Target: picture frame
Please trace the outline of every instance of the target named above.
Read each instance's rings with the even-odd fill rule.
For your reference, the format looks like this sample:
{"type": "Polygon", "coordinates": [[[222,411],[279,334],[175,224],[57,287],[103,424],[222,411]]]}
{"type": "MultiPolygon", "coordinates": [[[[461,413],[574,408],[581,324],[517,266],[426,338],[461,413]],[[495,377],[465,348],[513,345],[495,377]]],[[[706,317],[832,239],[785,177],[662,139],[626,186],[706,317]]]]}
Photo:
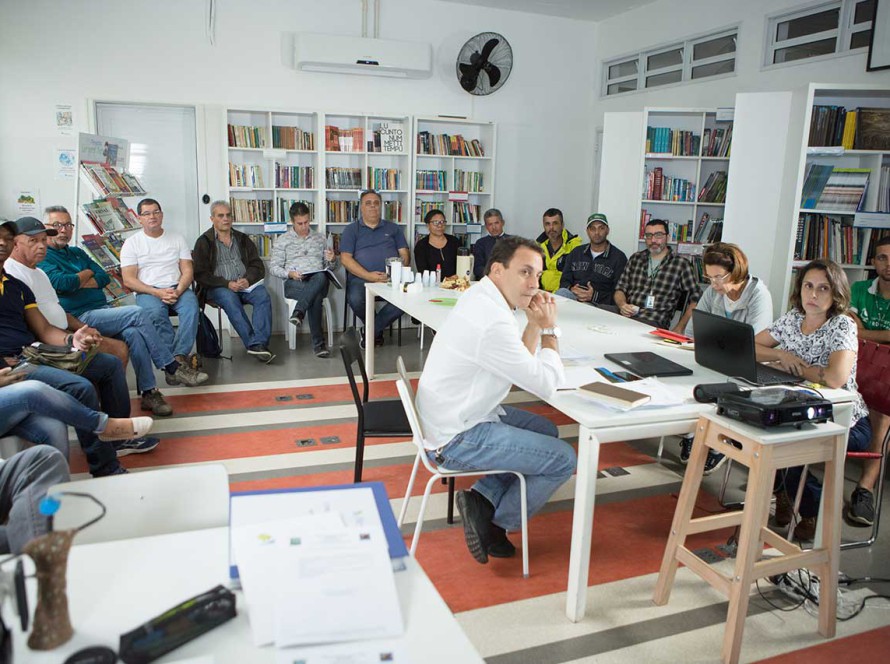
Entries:
{"type": "Polygon", "coordinates": [[[875,0],[874,11],[872,18],[872,27],[866,64],[867,72],[890,69],[890,0],[875,0]]]}

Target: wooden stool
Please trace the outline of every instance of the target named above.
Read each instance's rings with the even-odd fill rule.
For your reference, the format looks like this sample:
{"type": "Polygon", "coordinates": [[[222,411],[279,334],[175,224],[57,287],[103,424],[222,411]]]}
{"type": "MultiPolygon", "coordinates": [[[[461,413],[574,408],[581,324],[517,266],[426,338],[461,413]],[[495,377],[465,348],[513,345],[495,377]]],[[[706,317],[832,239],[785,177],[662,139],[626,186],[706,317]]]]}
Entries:
{"type": "Polygon", "coordinates": [[[681,490],[653,599],[655,605],[665,605],[669,599],[678,565],[682,563],[729,598],[729,607],[722,651],[722,662],[733,663],[738,662],[751,585],[757,579],[804,567],[814,570],[820,580],[818,632],[828,639],[835,635],[843,471],[847,429],[834,423],[807,425],[803,428],[760,429],[712,413],[701,416],[696,426],[694,442],[681,490]],[[825,462],[821,546],[817,536],[816,549],[805,551],[767,528],[774,476],[777,469],[825,462]],[[698,518],[692,516],[709,447],[750,468],[743,510],[698,518]],[[716,571],[684,546],[688,535],[741,525],[734,575],[728,577],[716,571]],[[764,543],[778,550],[782,555],[761,560],[764,543]],[[740,450],[731,441],[741,444],[740,450]]]}

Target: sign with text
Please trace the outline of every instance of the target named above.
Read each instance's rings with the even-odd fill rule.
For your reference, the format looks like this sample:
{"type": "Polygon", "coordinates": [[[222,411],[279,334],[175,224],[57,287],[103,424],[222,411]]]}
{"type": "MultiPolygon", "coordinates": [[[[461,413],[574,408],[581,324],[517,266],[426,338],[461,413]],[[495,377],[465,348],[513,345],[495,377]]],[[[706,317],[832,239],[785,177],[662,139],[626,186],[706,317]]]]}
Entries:
{"type": "Polygon", "coordinates": [[[380,145],[382,153],[405,153],[404,136],[404,126],[400,123],[391,123],[387,122],[380,125],[380,145]]]}

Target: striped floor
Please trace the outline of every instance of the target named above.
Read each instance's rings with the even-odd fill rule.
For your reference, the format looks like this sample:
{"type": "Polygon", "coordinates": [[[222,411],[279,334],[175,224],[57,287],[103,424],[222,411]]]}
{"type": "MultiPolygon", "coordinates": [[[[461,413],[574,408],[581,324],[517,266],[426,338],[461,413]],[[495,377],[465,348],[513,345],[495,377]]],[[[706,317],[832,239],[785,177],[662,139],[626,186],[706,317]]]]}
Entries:
{"type": "MultiPolygon", "coordinates": [[[[650,601],[681,479],[674,461],[656,462],[654,441],[632,444],[606,444],[601,453],[590,576],[589,617],[575,625],[563,615],[574,482],[566,483],[530,525],[530,579],[521,579],[521,559],[493,560],[485,567],[474,562],[466,550],[460,525],[446,523],[447,496],[444,485],[434,488],[417,557],[482,656],[490,663],[635,662],[718,662],[727,602],[705,584],[681,568],[669,605],[657,608],[650,601]]],[[[352,481],[356,413],[344,377],[300,380],[280,380],[164,390],[177,415],[155,423],[162,445],[151,454],[127,456],[122,462],[132,470],[217,461],[227,466],[233,491],[343,483],[352,481]]],[[[755,593],[746,625],[742,661],[760,661],[883,661],[890,644],[890,609],[877,603],[852,621],[838,623],[838,638],[828,643],[816,634],[816,619],[801,609],[791,612],[775,611],[755,593]]],[[[415,452],[409,439],[371,439],[366,446],[365,479],[383,481],[397,514],[415,452]]],[[[517,390],[507,400],[514,405],[544,414],[558,424],[562,438],[575,443],[578,427],[555,410],[517,390]]],[[[730,531],[695,536],[691,547],[719,551],[730,531]]],[[[392,375],[379,377],[372,385],[372,398],[397,398],[392,375]]],[[[86,463],[79,449],[72,449],[72,471],[85,478],[86,463]]],[[[698,501],[703,514],[719,508],[716,498],[704,493],[698,501]]],[[[419,500],[414,500],[404,532],[412,532],[419,500]]],[[[885,557],[886,541],[860,556],[885,557]]],[[[768,583],[760,586],[774,602],[783,603],[768,583]]],[[[856,597],[883,589],[878,586],[852,591],[856,597]]],[[[412,493],[422,494],[422,481],[412,493]]]]}

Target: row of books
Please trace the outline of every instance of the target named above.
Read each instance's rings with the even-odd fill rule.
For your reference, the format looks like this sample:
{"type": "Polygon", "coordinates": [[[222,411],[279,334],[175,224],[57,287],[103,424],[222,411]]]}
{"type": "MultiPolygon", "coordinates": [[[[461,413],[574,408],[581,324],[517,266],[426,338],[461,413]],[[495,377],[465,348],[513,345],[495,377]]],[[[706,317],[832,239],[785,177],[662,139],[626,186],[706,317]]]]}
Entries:
{"type": "MultiPolygon", "coordinates": [[[[686,223],[682,224],[665,219],[668,224],[668,241],[673,243],[682,242],[692,242],[693,234],[693,221],[689,219],[686,223]]],[[[641,210],[639,239],[644,240],[645,227],[653,218],[652,214],[646,209],[641,210]]]]}
{"type": "Polygon", "coordinates": [[[843,212],[856,212],[863,202],[870,174],[870,169],[838,168],[831,165],[817,164],[810,164],[807,170],[801,196],[801,209],[820,209],[843,212]]]}
{"type": "Polygon", "coordinates": [[[481,206],[472,204],[465,202],[458,202],[453,204],[452,213],[452,223],[459,224],[482,224],[482,211],[481,206]]]}
{"type": "Polygon", "coordinates": [[[123,242],[111,235],[85,234],[81,239],[84,250],[89,253],[93,260],[101,266],[105,271],[118,269],[120,263],[120,247],[123,242]]]}
{"type": "Polygon", "coordinates": [[[454,173],[453,184],[454,190],[465,192],[483,192],[483,175],[481,172],[469,171],[465,171],[455,168],[454,173]]]}
{"type": "Polygon", "coordinates": [[[314,222],[316,218],[315,211],[315,203],[310,201],[298,199],[292,199],[278,198],[278,220],[282,222],[290,223],[290,214],[289,212],[292,205],[299,202],[308,206],[310,213],[310,221],[314,222]]]}
{"type": "Polygon", "coordinates": [[[272,125],[272,131],[273,147],[281,149],[302,150],[315,150],[315,137],[314,133],[301,130],[299,127],[283,126],[278,126],[272,125]]]}
{"type": "Polygon", "coordinates": [[[446,175],[446,171],[442,170],[417,170],[415,173],[415,187],[420,190],[441,191],[447,191],[446,175]]]}
{"type": "MultiPolygon", "coordinates": [[[[357,221],[360,216],[360,209],[358,201],[341,201],[326,199],[327,218],[327,223],[351,223],[357,221]]],[[[383,206],[382,215],[384,219],[395,222],[401,222],[402,218],[402,205],[400,201],[384,201],[383,206]]]]}
{"type": "Polygon", "coordinates": [[[120,172],[110,165],[98,162],[82,161],[81,166],[81,171],[92,185],[104,197],[114,196],[139,196],[144,195],[145,191],[135,176],[125,172],[120,172]]]}
{"type": "Polygon", "coordinates": [[[708,213],[703,213],[693,237],[693,242],[699,244],[709,244],[720,241],[722,237],[723,219],[712,219],[708,213]]]}
{"type": "Polygon", "coordinates": [[[326,175],[326,187],[329,189],[352,189],[354,190],[362,188],[361,168],[333,167],[328,167],[325,169],[326,175]]]}
{"type": "Polygon", "coordinates": [[[449,155],[479,157],[485,157],[483,145],[478,139],[465,140],[462,135],[432,134],[427,131],[417,132],[417,153],[428,155],[449,155]]]}
{"type": "MultiPolygon", "coordinates": [[[[448,235],[452,235],[458,240],[458,249],[463,248],[469,250],[472,246],[471,237],[468,233],[455,232],[448,235]]],[[[416,244],[420,239],[428,235],[424,226],[417,226],[415,229],[414,243],[416,244]]]]}
{"type": "Polygon", "coordinates": [[[729,157],[731,150],[731,142],[733,126],[731,123],[726,127],[705,128],[702,145],[702,156],[715,157],[729,157]]]}
{"type": "Polygon", "coordinates": [[[444,206],[442,202],[436,201],[427,201],[417,200],[415,207],[415,219],[416,223],[421,224],[428,213],[434,210],[438,210],[444,212],[443,208],[444,206]]]}
{"type": "Polygon", "coordinates": [[[314,172],[314,167],[308,166],[290,166],[283,164],[275,163],[275,186],[279,188],[289,188],[312,189],[316,187],[314,172]]]}
{"type": "Polygon", "coordinates": [[[716,171],[711,173],[699,193],[698,198],[698,202],[721,203],[725,202],[727,182],[727,171],[716,171]]]}
{"type": "Polygon", "coordinates": [[[227,124],[228,140],[228,146],[238,148],[262,148],[267,147],[266,142],[265,128],[261,127],[227,124]]]}
{"type": "Polygon", "coordinates": [[[365,149],[364,142],[364,128],[360,127],[350,128],[342,128],[332,125],[325,125],[325,150],[331,152],[361,152],[365,149]]]}
{"type": "Polygon", "coordinates": [[[645,175],[643,197],[648,200],[684,201],[695,202],[695,184],[685,179],[665,176],[661,167],[657,167],[651,170],[647,169],[645,175]]]}
{"type": "Polygon", "coordinates": [[[701,137],[692,131],[648,126],[646,137],[646,153],[655,154],[667,154],[675,156],[699,156],[701,137]]]}
{"type": "Polygon", "coordinates": [[[86,204],[82,206],[83,211],[98,233],[103,234],[107,232],[141,228],[138,219],[134,211],[125,205],[121,199],[115,198],[110,198],[105,200],[97,200],[86,204]]]}
{"type": "Polygon", "coordinates": [[[793,257],[797,260],[811,260],[817,258],[828,258],[842,264],[860,264],[863,252],[863,242],[870,233],[870,229],[856,229],[850,224],[844,224],[842,217],[820,214],[802,213],[799,217],[793,257]]]}
{"type": "Polygon", "coordinates": [[[379,191],[392,190],[399,190],[402,188],[401,177],[401,171],[398,169],[373,168],[369,166],[367,169],[367,181],[369,187],[379,191]]]}
{"type": "Polygon", "coordinates": [[[235,222],[268,223],[273,222],[275,209],[274,202],[268,199],[247,199],[231,197],[230,202],[234,219],[235,222]]]}
{"type": "Polygon", "coordinates": [[[228,165],[229,171],[229,185],[237,187],[247,187],[260,188],[264,187],[262,170],[262,166],[251,164],[234,164],[230,161],[228,165]]]}
{"type": "Polygon", "coordinates": [[[814,105],[811,116],[811,122],[808,140],[808,146],[841,146],[847,149],[853,149],[857,122],[857,110],[847,111],[845,107],[833,105],[814,105]]]}

